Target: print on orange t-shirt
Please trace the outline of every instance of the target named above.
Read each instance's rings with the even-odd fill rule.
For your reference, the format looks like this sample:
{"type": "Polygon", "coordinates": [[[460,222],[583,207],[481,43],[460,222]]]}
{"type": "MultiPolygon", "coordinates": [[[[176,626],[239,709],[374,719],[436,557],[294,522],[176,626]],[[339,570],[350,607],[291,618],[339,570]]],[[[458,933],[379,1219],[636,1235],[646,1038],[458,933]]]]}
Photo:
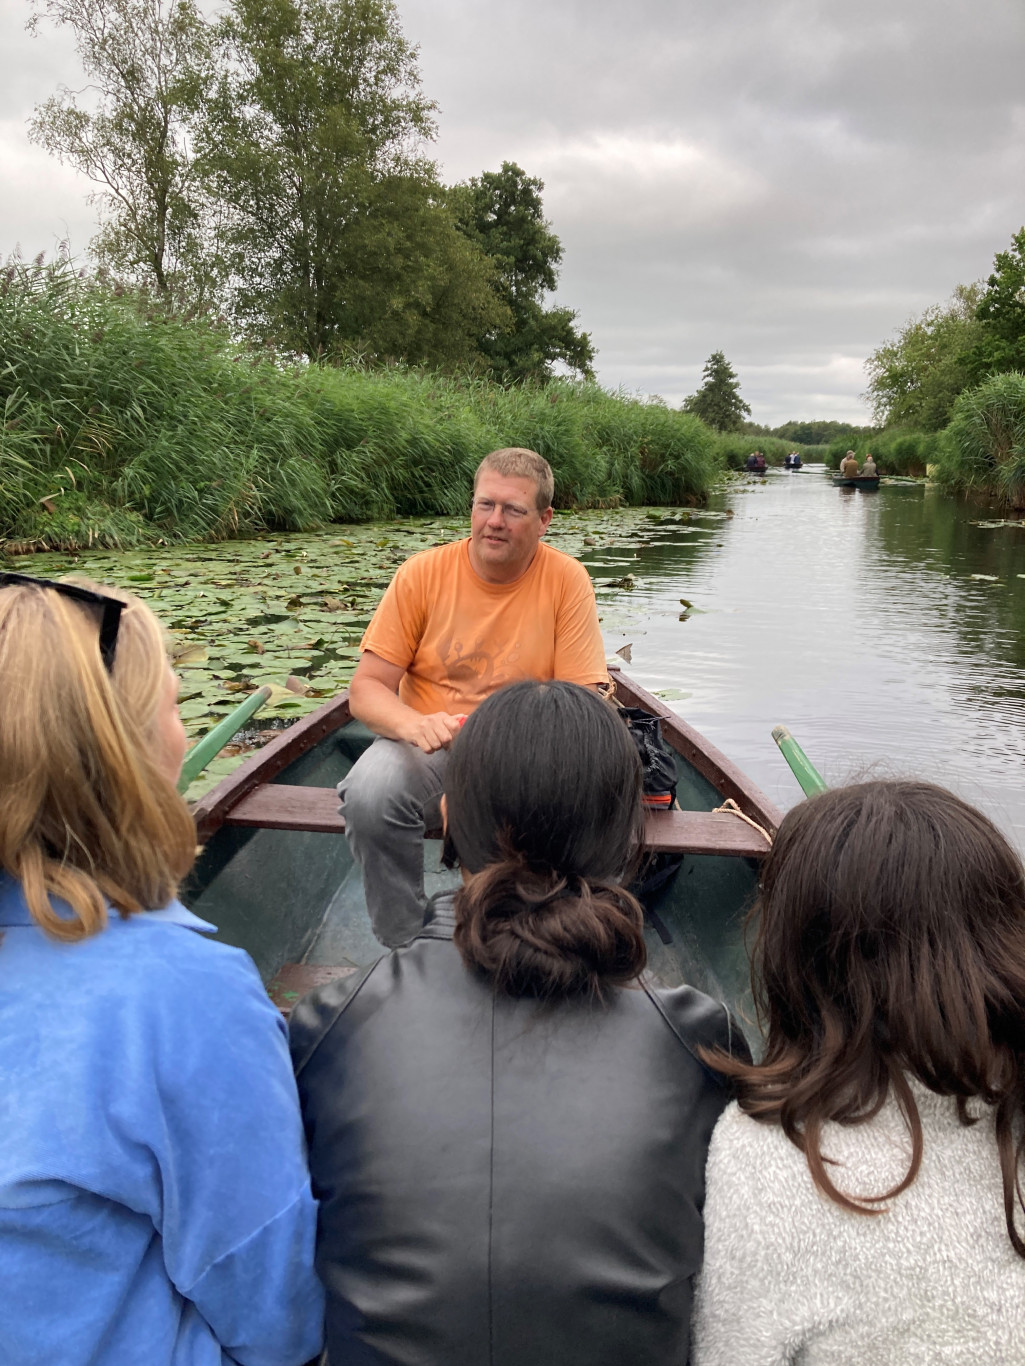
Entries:
{"type": "Polygon", "coordinates": [[[399,699],[424,715],[436,712],[469,713],[499,687],[522,678],[557,679],[583,684],[603,682],[608,679],[592,584],[585,568],[573,558],[542,543],[527,572],[511,584],[491,584],[480,578],[470,564],[467,539],[412,556],[396,573],[362,639],[361,647],[406,670],[399,684],[399,699]]]}

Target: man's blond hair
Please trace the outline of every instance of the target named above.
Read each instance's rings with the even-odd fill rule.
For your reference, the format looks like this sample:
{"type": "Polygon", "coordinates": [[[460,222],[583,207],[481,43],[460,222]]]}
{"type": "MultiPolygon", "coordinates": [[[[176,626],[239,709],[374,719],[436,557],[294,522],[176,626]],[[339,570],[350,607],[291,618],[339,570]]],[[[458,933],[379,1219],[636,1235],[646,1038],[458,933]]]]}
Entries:
{"type": "Polygon", "coordinates": [[[537,488],[535,499],[537,512],[542,513],[552,506],[554,495],[554,476],[549,463],[537,453],[526,448],[511,447],[498,449],[486,455],[479,465],[474,478],[474,492],[482,474],[489,470],[505,477],[525,478],[535,482],[537,488]]]}
{"type": "Polygon", "coordinates": [[[99,623],[91,609],[37,584],[0,587],[0,691],[3,719],[0,729],[0,866],[20,881],[32,919],[50,936],[67,942],[83,939],[106,927],[108,901],[124,916],[166,905],[195,858],[195,830],[190,814],[165,769],[158,731],[159,710],[169,674],[162,629],[151,611],[136,597],[77,578],[72,581],[123,601],[112,673],[104,667],[99,648],[99,623]],[[66,901],[74,915],[58,915],[50,898],[66,901]]]}

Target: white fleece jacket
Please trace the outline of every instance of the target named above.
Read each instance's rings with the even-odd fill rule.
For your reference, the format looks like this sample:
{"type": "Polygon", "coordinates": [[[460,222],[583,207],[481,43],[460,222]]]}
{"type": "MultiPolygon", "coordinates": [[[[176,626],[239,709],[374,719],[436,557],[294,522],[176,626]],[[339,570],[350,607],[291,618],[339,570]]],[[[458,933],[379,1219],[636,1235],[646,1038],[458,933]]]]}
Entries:
{"type": "MultiPolygon", "coordinates": [[[[979,1123],[967,1129],[957,1122],[956,1103],[912,1082],[924,1129],[924,1157],[917,1181],[877,1216],[851,1214],[815,1190],[804,1157],[777,1126],[757,1123],[731,1104],[720,1118],[711,1143],[707,1172],[705,1257],[694,1316],[693,1366],[1020,1366],[1025,1366],[1025,1261],[1016,1255],[1007,1236],[992,1112],[978,1105],[979,1123]]],[[[892,1187],[906,1172],[911,1143],[901,1115],[891,1099],[873,1122],[857,1127],[826,1126],[822,1151],[842,1164],[831,1169],[837,1184],[847,1192],[873,1196],[892,1187]]]]}

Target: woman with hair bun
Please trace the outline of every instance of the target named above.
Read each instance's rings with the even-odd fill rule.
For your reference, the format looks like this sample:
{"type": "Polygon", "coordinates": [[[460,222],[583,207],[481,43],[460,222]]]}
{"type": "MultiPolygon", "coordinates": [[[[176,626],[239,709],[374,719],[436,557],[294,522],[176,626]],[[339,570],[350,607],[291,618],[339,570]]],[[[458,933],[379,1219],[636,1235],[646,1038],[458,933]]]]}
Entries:
{"type": "Polygon", "coordinates": [[[626,726],[606,701],[573,683],[524,681],[498,692],[479,706],[453,744],[445,782],[448,851],[462,866],[463,887],[432,902],[433,917],[412,944],[383,958],[361,977],[337,982],[306,997],[293,1014],[292,1041],[320,1215],[317,1266],[328,1293],[329,1359],[349,1365],[499,1363],[506,1366],[679,1366],[687,1360],[692,1280],[701,1262],[703,1173],[708,1138],[727,1097],[721,1078],[698,1058],[701,1048],[747,1051],[723,1007],[688,987],[656,993],[639,980],[645,964],[642,911],[621,881],[633,860],[642,826],[640,764],[626,726]]]}
{"type": "Polygon", "coordinates": [[[907,781],[866,783],[818,795],[786,814],[763,868],[752,976],[768,1042],[758,1065],[720,1057],[739,1091],[717,1125],[709,1156],[706,1255],[695,1318],[695,1366],[831,1366],[857,1362],[880,1366],[982,1366],[1025,1361],[1025,874],[1018,856],[987,818],[941,787],[907,781]]]}
{"type": "Polygon", "coordinates": [[[247,955],[204,938],[211,927],[190,914],[174,897],[195,856],[194,823],[175,787],[186,746],[160,625],[138,598],[82,581],[50,581],[0,573],[0,1133],[0,1262],[3,1278],[0,1361],[25,1366],[299,1366],[320,1351],[324,1300],[312,1266],[316,1213],[305,1168],[301,1123],[283,1028],[247,955]]]}

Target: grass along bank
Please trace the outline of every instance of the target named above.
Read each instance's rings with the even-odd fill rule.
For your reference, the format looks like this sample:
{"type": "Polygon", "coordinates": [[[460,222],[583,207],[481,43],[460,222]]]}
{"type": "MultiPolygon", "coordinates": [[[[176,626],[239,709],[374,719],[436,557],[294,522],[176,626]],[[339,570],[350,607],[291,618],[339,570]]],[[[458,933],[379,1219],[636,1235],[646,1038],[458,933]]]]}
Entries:
{"type": "Polygon", "coordinates": [[[139,297],[82,278],[61,266],[9,266],[0,281],[0,545],[10,553],[218,540],[397,516],[454,515],[465,510],[473,471],[485,452],[504,445],[526,445],[545,455],[555,470],[557,507],[669,505],[698,501],[723,470],[720,439],[694,416],[592,384],[555,382],[543,387],[513,388],[399,368],[372,370],[293,365],[241,352],[218,326],[168,316],[139,297]]]}

